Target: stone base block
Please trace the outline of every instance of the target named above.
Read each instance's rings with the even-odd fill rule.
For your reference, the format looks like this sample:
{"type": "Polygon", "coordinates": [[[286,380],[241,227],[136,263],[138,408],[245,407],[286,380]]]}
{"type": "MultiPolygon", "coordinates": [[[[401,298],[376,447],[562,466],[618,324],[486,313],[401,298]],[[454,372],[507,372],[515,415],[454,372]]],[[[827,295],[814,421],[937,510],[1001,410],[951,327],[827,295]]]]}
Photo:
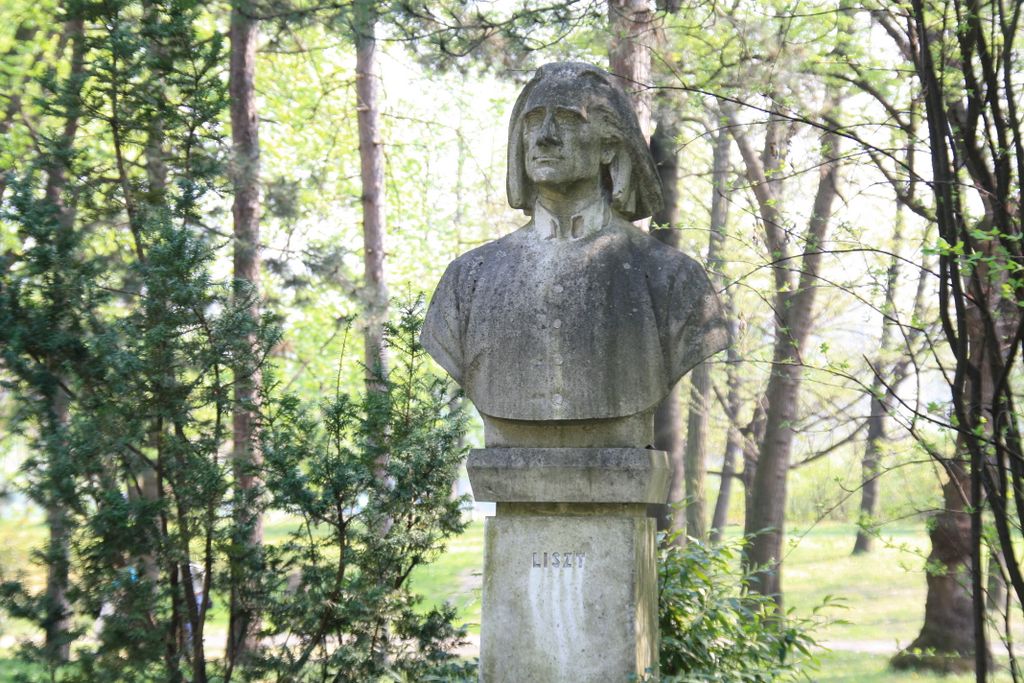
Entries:
{"type": "Polygon", "coordinates": [[[657,616],[657,586],[654,521],[642,515],[643,506],[636,505],[636,514],[602,515],[585,514],[546,515],[542,506],[532,512],[526,507],[507,508],[504,514],[500,502],[497,516],[485,520],[485,558],[481,634],[480,680],[486,683],[556,683],[561,681],[615,683],[656,669],[658,653],[657,616]]]}
{"type": "Polygon", "coordinates": [[[637,503],[665,503],[671,472],[667,452],[640,448],[488,448],[472,450],[466,465],[476,501],[495,502],[637,503]]]}

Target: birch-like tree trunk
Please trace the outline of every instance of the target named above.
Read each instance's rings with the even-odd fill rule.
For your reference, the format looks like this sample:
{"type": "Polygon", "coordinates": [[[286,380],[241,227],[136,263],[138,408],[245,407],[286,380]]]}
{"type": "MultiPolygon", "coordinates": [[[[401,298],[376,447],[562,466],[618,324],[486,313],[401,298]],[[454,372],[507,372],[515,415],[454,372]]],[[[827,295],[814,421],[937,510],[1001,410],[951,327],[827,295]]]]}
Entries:
{"type": "MultiPolygon", "coordinates": [[[[709,411],[711,403],[712,391],[709,362],[702,362],[691,371],[690,380],[691,385],[684,456],[687,534],[693,538],[704,540],[708,536],[705,484],[709,411]]],[[[721,249],[728,218],[728,203],[725,193],[729,165],[730,137],[723,127],[716,134],[713,152],[710,224],[707,257],[707,264],[713,283],[720,288],[722,281],[721,249]]]]}
{"type": "Polygon", "coordinates": [[[361,0],[355,4],[355,25],[357,116],[362,192],[361,196],[363,225],[365,318],[364,339],[364,361],[366,368],[366,380],[371,391],[382,389],[378,380],[388,374],[384,342],[384,325],[388,311],[388,293],[384,277],[385,246],[384,165],[380,131],[379,92],[379,79],[375,31],[376,19],[373,3],[361,0]]]}

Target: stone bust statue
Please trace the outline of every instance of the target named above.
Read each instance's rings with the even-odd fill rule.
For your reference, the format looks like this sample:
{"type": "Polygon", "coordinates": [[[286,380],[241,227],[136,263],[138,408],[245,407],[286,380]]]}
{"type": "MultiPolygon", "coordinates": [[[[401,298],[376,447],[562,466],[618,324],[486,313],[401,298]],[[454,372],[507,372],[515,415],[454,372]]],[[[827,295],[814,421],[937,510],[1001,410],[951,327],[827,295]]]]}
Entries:
{"type": "Polygon", "coordinates": [[[718,298],[703,268],[694,260],[655,239],[629,222],[649,216],[661,206],[661,189],[653,161],[628,98],[603,70],[581,62],[545,64],[524,88],[513,109],[509,130],[507,192],[511,207],[522,209],[532,219],[517,231],[462,255],[449,265],[432,297],[421,337],[425,349],[458,382],[484,418],[487,447],[643,447],[653,442],[653,411],[685,372],[726,346],[726,329],[718,298]]]}

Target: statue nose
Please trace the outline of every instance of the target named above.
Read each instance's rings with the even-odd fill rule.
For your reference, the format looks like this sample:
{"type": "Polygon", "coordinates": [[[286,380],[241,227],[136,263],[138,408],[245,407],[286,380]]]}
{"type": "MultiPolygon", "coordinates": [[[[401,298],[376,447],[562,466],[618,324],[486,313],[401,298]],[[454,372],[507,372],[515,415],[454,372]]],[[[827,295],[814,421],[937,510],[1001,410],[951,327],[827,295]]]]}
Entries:
{"type": "Polygon", "coordinates": [[[560,133],[552,115],[548,114],[545,118],[543,123],[538,133],[538,144],[545,145],[556,145],[561,142],[560,133]]]}

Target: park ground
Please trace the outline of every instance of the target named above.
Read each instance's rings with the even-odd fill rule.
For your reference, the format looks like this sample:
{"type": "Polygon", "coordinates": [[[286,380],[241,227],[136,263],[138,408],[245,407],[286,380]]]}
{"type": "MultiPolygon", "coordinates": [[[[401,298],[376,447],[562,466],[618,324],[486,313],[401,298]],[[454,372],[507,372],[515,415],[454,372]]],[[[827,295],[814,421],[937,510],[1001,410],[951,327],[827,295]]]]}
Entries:
{"type": "MultiPolygon", "coordinates": [[[[924,558],[928,545],[923,522],[884,527],[872,553],[855,557],[850,554],[855,532],[853,525],[827,522],[808,527],[792,526],[784,575],[787,607],[805,615],[828,598],[843,604],[824,611],[825,621],[815,632],[815,638],[823,645],[817,670],[807,670],[808,680],[824,683],[924,682],[968,683],[974,676],[938,676],[890,670],[887,663],[892,654],[915,638],[922,621],[925,596],[924,558]]],[[[469,626],[470,640],[463,652],[474,655],[479,632],[480,578],[483,547],[483,522],[475,521],[437,560],[414,573],[413,586],[427,605],[448,600],[458,606],[460,619],[469,626]]],[[[30,520],[0,519],[0,571],[5,578],[22,571],[34,579],[38,569],[31,560],[32,549],[45,537],[42,525],[30,520]]],[[[0,617],[0,683],[12,682],[19,667],[11,658],[18,640],[31,634],[23,624],[0,617]]],[[[215,612],[210,630],[212,642],[226,629],[226,617],[215,599],[215,612]]],[[[268,527],[268,539],[287,533],[286,521],[268,527]]],[[[992,681],[1010,681],[1009,675],[999,673],[992,681]]]]}
{"type": "MultiPolygon", "coordinates": [[[[810,526],[795,525],[790,529],[788,554],[785,561],[784,582],[787,609],[792,608],[798,614],[808,614],[829,597],[837,606],[824,611],[825,621],[814,636],[823,645],[817,670],[807,670],[808,680],[823,683],[937,682],[948,683],[973,683],[974,676],[941,676],[891,670],[887,665],[890,657],[913,640],[922,624],[926,590],[923,568],[929,544],[923,522],[883,528],[872,553],[855,557],[851,555],[856,529],[855,525],[825,522],[810,526]]],[[[415,574],[413,588],[430,600],[450,600],[460,608],[460,615],[470,627],[471,643],[466,652],[472,652],[478,630],[480,603],[480,566],[483,548],[483,522],[475,522],[438,560],[415,574]]],[[[997,674],[991,681],[1011,681],[1009,674],[997,674]]]]}

